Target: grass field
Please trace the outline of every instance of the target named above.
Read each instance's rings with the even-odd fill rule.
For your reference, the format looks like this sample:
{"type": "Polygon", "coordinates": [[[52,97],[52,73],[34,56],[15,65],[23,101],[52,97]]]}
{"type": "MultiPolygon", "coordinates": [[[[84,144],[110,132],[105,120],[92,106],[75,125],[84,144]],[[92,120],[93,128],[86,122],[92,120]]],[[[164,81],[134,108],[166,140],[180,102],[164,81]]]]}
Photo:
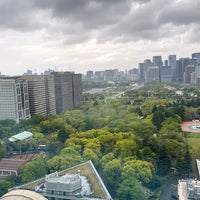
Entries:
{"type": "Polygon", "coordinates": [[[190,150],[193,157],[193,158],[197,159],[195,158],[200,158],[200,133],[188,133],[187,136],[187,140],[189,147],[190,150]]]}

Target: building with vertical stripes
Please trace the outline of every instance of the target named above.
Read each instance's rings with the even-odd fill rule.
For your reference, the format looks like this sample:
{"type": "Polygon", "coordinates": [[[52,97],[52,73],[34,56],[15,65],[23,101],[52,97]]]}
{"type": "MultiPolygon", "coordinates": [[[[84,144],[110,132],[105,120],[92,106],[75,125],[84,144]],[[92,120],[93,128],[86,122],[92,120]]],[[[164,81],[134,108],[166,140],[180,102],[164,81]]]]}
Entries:
{"type": "Polygon", "coordinates": [[[53,72],[51,73],[54,77],[55,94],[56,102],[56,113],[59,114],[68,110],[76,107],[82,104],[82,78],[81,74],[75,74],[72,72],[53,72]]]}
{"type": "Polygon", "coordinates": [[[0,79],[0,120],[7,119],[12,119],[19,123],[20,118],[21,119],[31,118],[30,112],[29,105],[29,101],[28,84],[26,80],[21,80],[20,77],[5,77],[0,79]]]}

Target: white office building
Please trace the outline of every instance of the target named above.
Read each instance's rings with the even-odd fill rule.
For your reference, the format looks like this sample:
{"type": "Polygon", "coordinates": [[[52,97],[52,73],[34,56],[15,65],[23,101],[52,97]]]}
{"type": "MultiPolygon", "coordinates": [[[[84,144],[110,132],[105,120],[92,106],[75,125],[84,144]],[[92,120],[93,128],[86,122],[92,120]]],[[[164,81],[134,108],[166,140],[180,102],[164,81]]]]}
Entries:
{"type": "Polygon", "coordinates": [[[12,77],[14,78],[6,78],[0,79],[0,120],[7,119],[12,119],[16,121],[17,123],[21,119],[30,118],[29,102],[28,89],[28,85],[26,80],[21,80],[17,77],[12,77]]]}

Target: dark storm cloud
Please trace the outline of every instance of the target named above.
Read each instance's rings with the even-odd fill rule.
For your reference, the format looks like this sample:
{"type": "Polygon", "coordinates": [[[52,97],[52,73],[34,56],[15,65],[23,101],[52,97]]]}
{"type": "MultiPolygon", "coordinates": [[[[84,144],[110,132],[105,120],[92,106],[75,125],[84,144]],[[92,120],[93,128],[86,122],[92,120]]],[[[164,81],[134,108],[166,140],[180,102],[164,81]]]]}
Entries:
{"type": "Polygon", "coordinates": [[[109,40],[118,41],[126,41],[139,39],[154,40],[165,37],[170,37],[174,34],[180,34],[173,31],[177,28],[174,26],[189,25],[194,25],[200,23],[200,14],[199,10],[200,6],[200,2],[195,0],[186,1],[186,0],[179,1],[173,0],[163,1],[165,0],[0,0],[0,25],[1,29],[11,29],[21,31],[28,31],[44,29],[50,35],[61,35],[66,38],[66,42],[75,43],[88,40],[94,38],[98,41],[105,41],[109,40]],[[168,24],[170,24],[166,30],[165,27],[168,24]]]}

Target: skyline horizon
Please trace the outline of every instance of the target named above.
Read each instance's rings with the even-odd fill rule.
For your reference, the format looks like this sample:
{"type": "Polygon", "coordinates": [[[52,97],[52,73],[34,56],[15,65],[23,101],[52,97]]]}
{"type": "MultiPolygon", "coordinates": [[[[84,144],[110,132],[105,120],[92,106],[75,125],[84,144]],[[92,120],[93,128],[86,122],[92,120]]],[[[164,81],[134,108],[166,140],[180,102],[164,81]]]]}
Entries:
{"type": "Polygon", "coordinates": [[[117,70],[125,72],[135,68],[138,69],[139,69],[139,63],[143,63],[144,61],[150,59],[152,62],[153,56],[161,56],[163,62],[163,64],[165,60],[168,60],[168,56],[171,55],[176,55],[176,59],[178,60],[184,58],[192,58],[192,54],[195,53],[200,53],[200,51],[190,52],[190,56],[184,56],[186,57],[180,56],[182,57],[177,57],[177,54],[170,54],[164,57],[166,58],[164,60],[163,57],[161,54],[156,55],[152,55],[152,57],[150,58],[145,58],[140,62],[137,63],[137,66],[133,66],[125,67],[122,69],[119,67],[114,66],[107,67],[99,66],[104,68],[99,70],[98,69],[94,70],[93,70],[88,67],[88,70],[82,71],[77,71],[73,70],[70,66],[65,68],[61,66],[62,67],[57,66],[45,68],[42,68],[45,70],[37,72],[36,68],[33,68],[33,69],[29,67],[30,68],[26,68],[21,74],[6,74],[1,72],[3,71],[0,71],[0,74],[4,76],[20,76],[27,72],[29,71],[27,70],[31,70],[33,74],[41,75],[45,73],[45,72],[51,70],[49,71],[62,72],[66,72],[64,71],[72,72],[84,75],[86,75],[88,71],[98,71],[113,70],[117,69],[117,70]]]}
{"type": "Polygon", "coordinates": [[[176,54],[178,58],[191,56],[187,52],[199,52],[200,20],[200,1],[192,0],[168,0],[167,4],[159,0],[66,0],[61,0],[57,1],[53,0],[1,0],[0,7],[0,58],[1,62],[0,67],[1,74],[21,74],[30,68],[38,73],[42,72],[49,68],[54,68],[55,66],[60,70],[66,70],[84,74],[90,69],[98,71],[104,70],[109,67],[116,68],[123,70],[135,67],[146,58],[148,59],[155,55],[162,55],[163,59],[170,55],[176,54]]]}

